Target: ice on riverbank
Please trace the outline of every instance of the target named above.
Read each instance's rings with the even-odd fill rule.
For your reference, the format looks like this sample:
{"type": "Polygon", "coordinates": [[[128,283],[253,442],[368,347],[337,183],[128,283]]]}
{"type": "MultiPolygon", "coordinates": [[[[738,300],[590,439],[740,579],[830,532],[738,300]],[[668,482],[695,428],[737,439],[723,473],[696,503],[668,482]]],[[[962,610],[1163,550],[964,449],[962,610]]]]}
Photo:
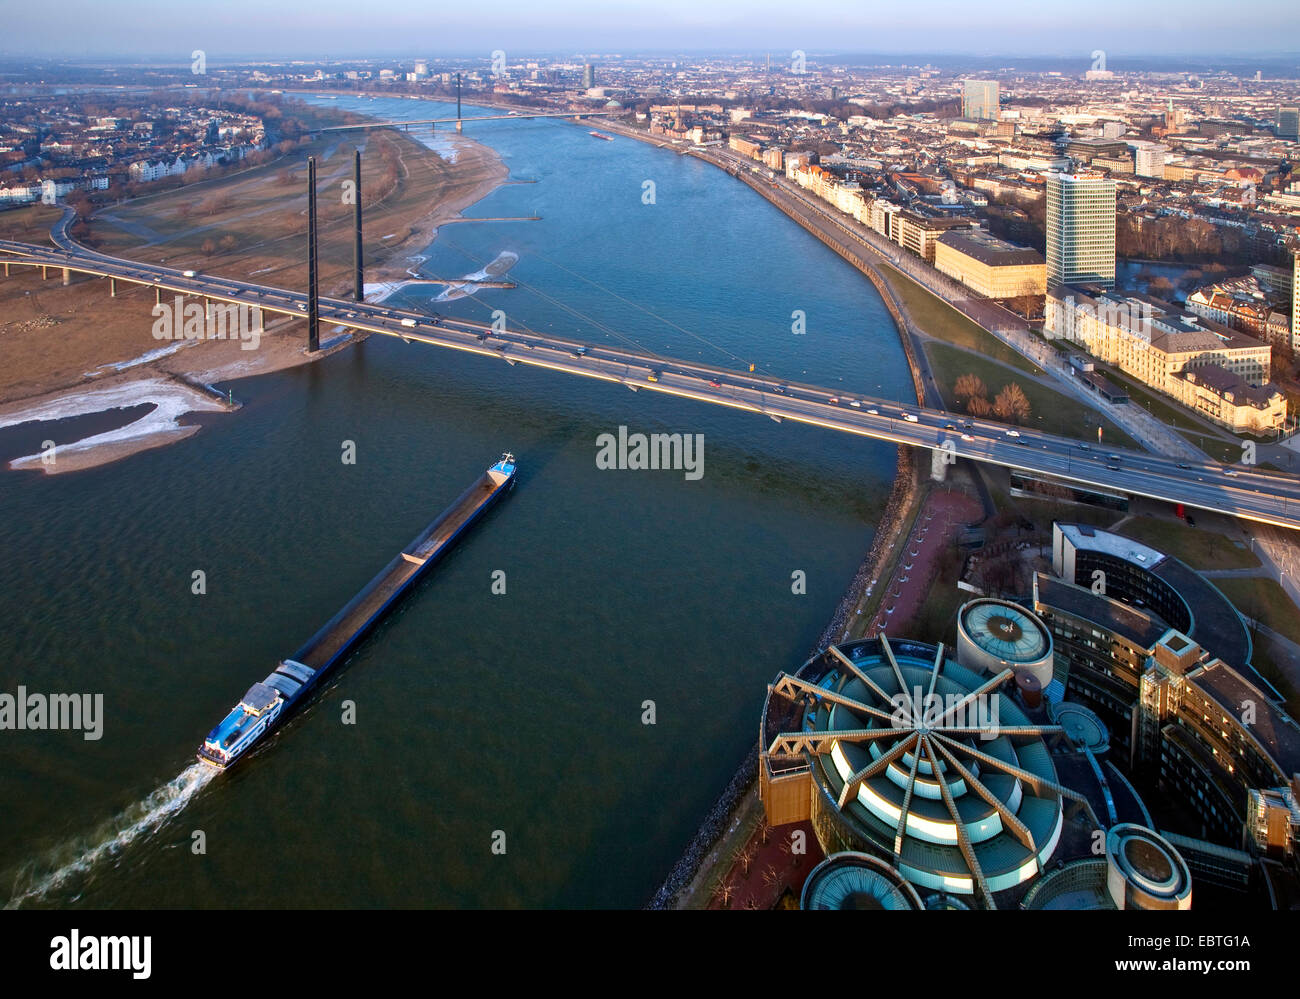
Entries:
{"type": "Polygon", "coordinates": [[[224,411],[225,405],[207,393],[171,379],[151,378],[134,380],[66,394],[0,416],[0,429],[32,422],[47,422],[149,404],[154,407],[138,419],[122,427],[67,443],[56,441],[51,462],[49,452],[19,457],[9,463],[10,469],[34,469],[54,473],[89,467],[193,433],[198,427],[180,425],[179,418],[192,411],[224,411]]]}

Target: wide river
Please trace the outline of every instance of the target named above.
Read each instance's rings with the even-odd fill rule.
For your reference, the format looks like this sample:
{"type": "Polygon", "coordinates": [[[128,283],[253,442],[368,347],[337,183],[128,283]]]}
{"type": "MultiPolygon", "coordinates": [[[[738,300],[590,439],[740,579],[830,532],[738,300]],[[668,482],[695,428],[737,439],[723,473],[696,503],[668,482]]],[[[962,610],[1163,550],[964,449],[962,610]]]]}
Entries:
{"type": "MultiPolygon", "coordinates": [[[[0,692],[102,694],[103,738],[87,741],[80,732],[0,731],[0,898],[50,906],[294,906],[637,907],[654,891],[754,739],[766,682],[807,656],[868,547],[893,476],[894,450],[872,441],[378,337],[312,366],[226,385],[244,405],[237,413],[205,416],[195,437],[102,468],[56,477],[0,471],[0,692]],[[307,707],[231,773],[204,783],[190,768],[201,739],[249,686],[297,647],[505,449],[519,456],[519,486],[378,628],[307,707]],[[704,472],[597,469],[597,436],[627,430],[704,435],[704,472]],[[191,593],[194,571],[206,573],[206,594],[191,593]],[[343,441],[355,442],[356,464],[342,463],[343,441]],[[806,574],[806,594],[792,593],[794,572],[806,574]],[[493,594],[495,571],[505,572],[506,593],[493,594]]],[[[874,395],[908,399],[910,383],[892,320],[868,281],[741,183],[699,160],[620,137],[609,143],[562,119],[471,123],[466,133],[500,151],[513,178],[466,214],[542,220],[446,225],[422,265],[430,276],[468,275],[508,250],[518,286],[429,307],[435,287],[401,301],[487,321],[498,308],[512,325],[758,371],[874,395]]],[[[334,103],[398,121],[454,113],[453,107],[406,100],[340,99],[334,103]]],[[[66,429],[43,423],[0,434],[5,457],[28,452],[66,429]]]]}

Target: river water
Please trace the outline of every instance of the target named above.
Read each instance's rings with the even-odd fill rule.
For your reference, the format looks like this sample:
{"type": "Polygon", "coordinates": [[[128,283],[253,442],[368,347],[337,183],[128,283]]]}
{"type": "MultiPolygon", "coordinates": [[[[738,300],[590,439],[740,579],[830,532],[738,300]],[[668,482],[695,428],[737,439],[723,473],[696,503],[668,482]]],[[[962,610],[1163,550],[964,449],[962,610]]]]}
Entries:
{"type": "MultiPolygon", "coordinates": [[[[0,472],[0,691],[103,694],[103,738],[91,741],[78,732],[0,731],[0,898],[47,906],[640,906],[659,883],[753,740],[767,680],[805,659],[867,549],[895,467],[892,448],[844,435],[378,337],[315,365],[220,386],[245,404],[236,414],[203,415],[196,436],[102,468],[56,477],[0,472]],[[247,688],[293,651],[506,448],[520,459],[519,487],[389,616],[312,701],[249,759],[211,782],[189,767],[200,740],[247,688]],[[692,482],[680,471],[597,470],[596,437],[619,429],[704,435],[704,477],[692,482]],[[806,573],[806,595],[791,592],[794,572],[806,573]],[[192,593],[194,571],[206,573],[206,594],[192,593]],[[340,461],[345,440],[355,443],[356,464],[340,461]],[[505,572],[506,593],[491,592],[495,571],[505,572]]],[[[514,178],[465,214],[478,217],[542,216],[540,221],[446,225],[422,264],[427,275],[462,276],[511,251],[518,289],[488,289],[436,308],[480,320],[501,309],[510,325],[657,351],[901,400],[911,385],[892,320],[869,282],[747,188],[709,165],[621,137],[607,143],[562,120],[471,122],[466,133],[500,151],[514,178]],[[807,333],[792,333],[794,312],[803,311],[807,333]]],[[[455,113],[450,107],[399,99],[330,101],[396,120],[455,113]]],[[[28,445],[30,425],[0,434],[4,451],[28,445]]],[[[409,292],[402,304],[427,307],[437,288],[409,292]]]]}

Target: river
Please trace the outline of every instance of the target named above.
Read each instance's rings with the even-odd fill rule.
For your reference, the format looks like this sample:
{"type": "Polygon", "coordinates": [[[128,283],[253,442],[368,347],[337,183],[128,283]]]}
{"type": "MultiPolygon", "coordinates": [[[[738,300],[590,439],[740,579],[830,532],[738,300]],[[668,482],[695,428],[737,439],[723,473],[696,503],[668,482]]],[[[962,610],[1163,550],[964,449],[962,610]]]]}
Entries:
{"type": "MultiPolygon", "coordinates": [[[[311,366],[221,385],[245,405],[235,414],[197,416],[204,429],[187,440],[93,470],[55,477],[0,473],[0,690],[103,694],[103,738],[91,741],[78,732],[0,731],[0,864],[7,896],[33,906],[639,907],[664,875],[754,738],[767,680],[804,660],[868,547],[894,471],[894,450],[871,441],[379,337],[311,366]],[[238,768],[205,784],[187,771],[200,740],[248,687],[300,644],[505,449],[520,459],[519,487],[379,627],[309,704],[238,768]],[[597,469],[596,438],[619,429],[704,435],[704,473],[597,469]],[[793,573],[806,573],[806,594],[792,593],[793,573]],[[495,571],[505,572],[506,593],[491,592],[495,571]],[[205,573],[206,593],[192,593],[195,570],[205,573]],[[340,460],[346,441],[355,444],[356,464],[340,460]]],[[[516,289],[485,289],[437,309],[525,328],[646,349],[904,400],[911,385],[893,323],[870,282],[745,186],[703,162],[621,137],[607,143],[560,119],[469,123],[466,133],[500,152],[515,179],[465,213],[479,218],[541,215],[541,220],[445,225],[421,266],[431,276],[466,276],[509,251],[516,289]]],[[[395,120],[455,113],[450,106],[395,99],[329,101],[395,120]]],[[[27,446],[31,425],[0,433],[0,451],[27,446]]],[[[402,304],[427,308],[438,288],[408,289],[402,304]]]]}

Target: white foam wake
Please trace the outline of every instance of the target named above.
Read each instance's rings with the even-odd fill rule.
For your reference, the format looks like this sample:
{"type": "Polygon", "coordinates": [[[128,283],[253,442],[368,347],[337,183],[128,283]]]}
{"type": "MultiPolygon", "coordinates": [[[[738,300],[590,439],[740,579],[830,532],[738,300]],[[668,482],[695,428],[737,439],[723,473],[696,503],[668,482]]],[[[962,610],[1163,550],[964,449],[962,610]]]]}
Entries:
{"type": "Polygon", "coordinates": [[[96,866],[119,855],[134,841],[159,829],[172,817],[180,812],[217,773],[215,769],[200,763],[195,763],[143,799],[104,823],[91,836],[63,844],[39,860],[26,864],[16,880],[13,897],[4,905],[6,909],[17,908],[26,902],[41,899],[53,891],[91,872],[96,866]]]}

